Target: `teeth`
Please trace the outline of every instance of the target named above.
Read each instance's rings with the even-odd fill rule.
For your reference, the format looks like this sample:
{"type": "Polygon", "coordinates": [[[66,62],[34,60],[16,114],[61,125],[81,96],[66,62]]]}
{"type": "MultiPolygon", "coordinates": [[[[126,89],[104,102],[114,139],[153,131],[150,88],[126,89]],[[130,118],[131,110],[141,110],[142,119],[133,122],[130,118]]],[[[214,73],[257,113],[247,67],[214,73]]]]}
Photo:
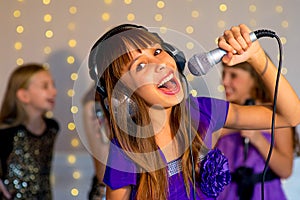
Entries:
{"type": "Polygon", "coordinates": [[[171,80],[174,76],[175,75],[171,74],[164,79],[163,78],[162,82],[157,86],[160,87],[166,83],[167,82],[171,80]]]}

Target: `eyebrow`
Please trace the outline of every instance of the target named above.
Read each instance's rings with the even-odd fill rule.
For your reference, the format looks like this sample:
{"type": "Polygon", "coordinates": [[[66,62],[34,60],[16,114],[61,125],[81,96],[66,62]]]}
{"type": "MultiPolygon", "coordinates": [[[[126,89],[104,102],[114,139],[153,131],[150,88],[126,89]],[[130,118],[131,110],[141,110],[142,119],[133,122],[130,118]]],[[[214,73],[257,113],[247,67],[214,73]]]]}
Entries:
{"type": "MultiPolygon", "coordinates": [[[[129,65],[129,70],[128,68],[129,72],[132,66],[141,56],[141,55],[137,57],[130,62],[129,61],[128,67],[129,65]]],[[[154,44],[150,44],[150,46],[144,49],[149,49],[159,45],[160,46],[162,46],[158,43],[152,43],[154,44]]],[[[140,52],[141,52],[141,49],[135,49],[135,51],[140,52]]]]}
{"type": "MultiPolygon", "coordinates": [[[[129,66],[128,70],[130,71],[132,66],[141,56],[141,55],[135,58],[136,59],[131,60],[127,66],[129,66]]],[[[141,52],[141,50],[139,49],[135,51],[141,52]]]]}

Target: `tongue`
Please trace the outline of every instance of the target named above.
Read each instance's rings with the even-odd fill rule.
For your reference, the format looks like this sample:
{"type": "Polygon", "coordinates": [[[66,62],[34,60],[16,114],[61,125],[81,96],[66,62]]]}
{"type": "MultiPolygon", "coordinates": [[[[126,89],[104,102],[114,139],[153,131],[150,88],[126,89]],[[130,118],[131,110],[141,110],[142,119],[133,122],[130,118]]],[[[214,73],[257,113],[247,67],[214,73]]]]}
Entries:
{"type": "Polygon", "coordinates": [[[164,90],[171,90],[171,91],[176,89],[177,86],[175,82],[171,81],[166,82],[163,86],[165,86],[160,89],[164,90]]]}

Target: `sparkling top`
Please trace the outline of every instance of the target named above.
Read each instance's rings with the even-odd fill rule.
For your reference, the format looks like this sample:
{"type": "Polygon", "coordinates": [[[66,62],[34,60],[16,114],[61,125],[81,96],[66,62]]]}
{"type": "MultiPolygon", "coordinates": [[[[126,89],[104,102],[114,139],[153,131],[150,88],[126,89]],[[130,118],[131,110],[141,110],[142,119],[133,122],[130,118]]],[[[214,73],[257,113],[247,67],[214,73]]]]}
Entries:
{"type": "Polygon", "coordinates": [[[21,125],[4,129],[0,129],[0,156],[1,160],[0,171],[0,177],[9,191],[14,197],[13,199],[27,199],[36,200],[40,199],[47,200],[52,200],[51,188],[49,179],[50,175],[52,156],[54,144],[59,128],[58,123],[52,119],[45,119],[46,125],[46,129],[43,135],[37,136],[28,131],[25,126],[21,125]]]}

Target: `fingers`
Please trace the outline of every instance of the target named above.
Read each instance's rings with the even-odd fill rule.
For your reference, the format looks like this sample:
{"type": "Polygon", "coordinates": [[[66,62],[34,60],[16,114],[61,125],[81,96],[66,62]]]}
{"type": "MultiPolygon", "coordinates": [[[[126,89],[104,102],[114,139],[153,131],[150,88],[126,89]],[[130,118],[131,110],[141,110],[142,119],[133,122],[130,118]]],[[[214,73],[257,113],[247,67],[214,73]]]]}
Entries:
{"type": "Polygon", "coordinates": [[[224,31],[224,35],[219,38],[219,46],[223,49],[234,54],[236,53],[241,55],[242,54],[249,48],[252,43],[249,36],[250,30],[246,25],[242,24],[238,26],[234,26],[229,30],[224,31]]]}
{"type": "Polygon", "coordinates": [[[250,35],[249,34],[251,30],[246,26],[247,25],[242,24],[240,25],[239,25],[241,32],[241,34],[246,41],[249,47],[251,45],[252,43],[252,42],[250,38],[250,35]]]}

